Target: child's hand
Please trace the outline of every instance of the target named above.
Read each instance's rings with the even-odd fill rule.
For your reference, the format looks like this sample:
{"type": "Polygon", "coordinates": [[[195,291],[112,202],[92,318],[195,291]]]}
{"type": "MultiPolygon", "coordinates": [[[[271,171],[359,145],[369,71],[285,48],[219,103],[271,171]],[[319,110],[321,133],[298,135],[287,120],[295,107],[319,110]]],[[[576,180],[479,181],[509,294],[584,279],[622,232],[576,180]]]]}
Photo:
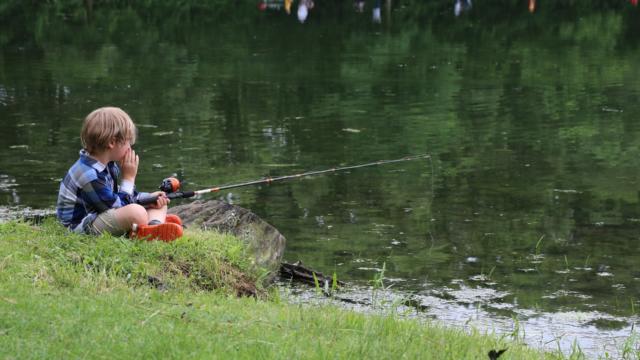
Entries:
{"type": "Polygon", "coordinates": [[[147,207],[154,209],[158,209],[168,205],[170,201],[170,200],[163,191],[157,191],[152,193],[151,192],[150,196],[157,196],[157,200],[155,204],[150,205],[147,207]]]}
{"type": "Polygon", "coordinates": [[[123,179],[128,181],[135,182],[135,178],[137,174],[139,159],[138,155],[136,155],[134,149],[129,149],[125,154],[119,165],[121,169],[123,179]]]}

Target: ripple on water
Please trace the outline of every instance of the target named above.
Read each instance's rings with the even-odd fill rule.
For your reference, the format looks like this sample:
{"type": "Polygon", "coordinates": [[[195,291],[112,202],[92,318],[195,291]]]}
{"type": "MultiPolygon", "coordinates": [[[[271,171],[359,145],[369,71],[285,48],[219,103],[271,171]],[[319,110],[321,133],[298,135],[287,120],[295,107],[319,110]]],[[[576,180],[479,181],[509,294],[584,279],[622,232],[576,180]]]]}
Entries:
{"type": "Polygon", "coordinates": [[[455,298],[458,303],[468,304],[483,303],[490,303],[501,299],[511,294],[510,293],[489,288],[483,287],[470,287],[461,285],[459,289],[444,289],[448,294],[455,298]]]}
{"type": "Polygon", "coordinates": [[[10,189],[11,188],[18,186],[16,179],[8,175],[4,174],[0,174],[0,191],[6,191],[10,189]]]}
{"type": "Polygon", "coordinates": [[[0,206],[0,222],[4,222],[14,220],[21,220],[25,219],[40,220],[46,217],[55,216],[55,209],[33,209],[29,207],[19,206],[0,206]]]}
{"type": "Polygon", "coordinates": [[[580,293],[575,291],[563,290],[559,290],[549,295],[543,295],[542,298],[549,299],[555,299],[565,297],[572,297],[584,300],[593,298],[592,296],[580,293]]]}

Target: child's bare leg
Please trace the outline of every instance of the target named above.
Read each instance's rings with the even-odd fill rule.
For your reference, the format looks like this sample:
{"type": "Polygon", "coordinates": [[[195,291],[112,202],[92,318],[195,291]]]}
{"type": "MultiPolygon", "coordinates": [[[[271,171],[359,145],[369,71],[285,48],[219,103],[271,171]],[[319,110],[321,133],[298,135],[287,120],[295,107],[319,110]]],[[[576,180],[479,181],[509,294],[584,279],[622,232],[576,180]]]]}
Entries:
{"type": "Polygon", "coordinates": [[[145,225],[149,222],[149,217],[146,210],[143,206],[136,204],[130,204],[113,210],[116,219],[123,229],[127,229],[127,231],[131,229],[133,224],[145,225]]]}
{"type": "Polygon", "coordinates": [[[156,209],[145,209],[147,213],[148,220],[149,222],[156,221],[160,223],[164,223],[166,218],[167,210],[167,206],[165,205],[160,208],[156,209]]]}

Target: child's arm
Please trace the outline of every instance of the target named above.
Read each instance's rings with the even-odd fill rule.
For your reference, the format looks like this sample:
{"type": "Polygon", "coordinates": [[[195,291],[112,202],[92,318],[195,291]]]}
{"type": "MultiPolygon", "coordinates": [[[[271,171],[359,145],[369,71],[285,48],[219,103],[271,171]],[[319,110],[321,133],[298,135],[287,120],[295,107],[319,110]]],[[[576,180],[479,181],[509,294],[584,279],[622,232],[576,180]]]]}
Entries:
{"type": "Polygon", "coordinates": [[[132,196],[123,192],[122,194],[115,193],[113,187],[113,180],[109,181],[106,176],[101,173],[97,174],[96,178],[86,182],[82,187],[80,195],[86,206],[88,211],[93,212],[102,212],[112,208],[118,208],[133,202],[132,196]]]}
{"type": "Polygon", "coordinates": [[[125,176],[120,176],[121,171],[119,167],[115,163],[111,163],[109,170],[115,182],[122,178],[120,185],[116,194],[120,199],[123,205],[130,204],[136,202],[139,197],[147,195],[147,193],[139,192],[136,190],[135,185],[133,181],[124,177],[125,176]]]}
{"type": "Polygon", "coordinates": [[[111,163],[110,172],[114,181],[121,180],[121,185],[117,191],[118,196],[124,204],[130,204],[137,200],[140,194],[135,190],[135,180],[139,164],[139,157],[133,149],[129,148],[122,159],[119,160],[117,166],[116,163],[111,163]]]}

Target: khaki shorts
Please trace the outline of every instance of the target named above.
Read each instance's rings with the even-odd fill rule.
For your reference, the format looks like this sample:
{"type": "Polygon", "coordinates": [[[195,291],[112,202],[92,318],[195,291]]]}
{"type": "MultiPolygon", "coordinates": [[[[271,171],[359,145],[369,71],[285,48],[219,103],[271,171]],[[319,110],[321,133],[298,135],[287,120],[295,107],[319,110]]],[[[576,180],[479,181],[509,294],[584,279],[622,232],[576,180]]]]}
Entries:
{"type": "Polygon", "coordinates": [[[115,214],[115,209],[110,209],[106,211],[99,214],[95,219],[89,226],[89,230],[93,235],[98,235],[104,232],[107,232],[115,236],[120,236],[125,234],[130,230],[124,228],[117,220],[115,214]]]}

